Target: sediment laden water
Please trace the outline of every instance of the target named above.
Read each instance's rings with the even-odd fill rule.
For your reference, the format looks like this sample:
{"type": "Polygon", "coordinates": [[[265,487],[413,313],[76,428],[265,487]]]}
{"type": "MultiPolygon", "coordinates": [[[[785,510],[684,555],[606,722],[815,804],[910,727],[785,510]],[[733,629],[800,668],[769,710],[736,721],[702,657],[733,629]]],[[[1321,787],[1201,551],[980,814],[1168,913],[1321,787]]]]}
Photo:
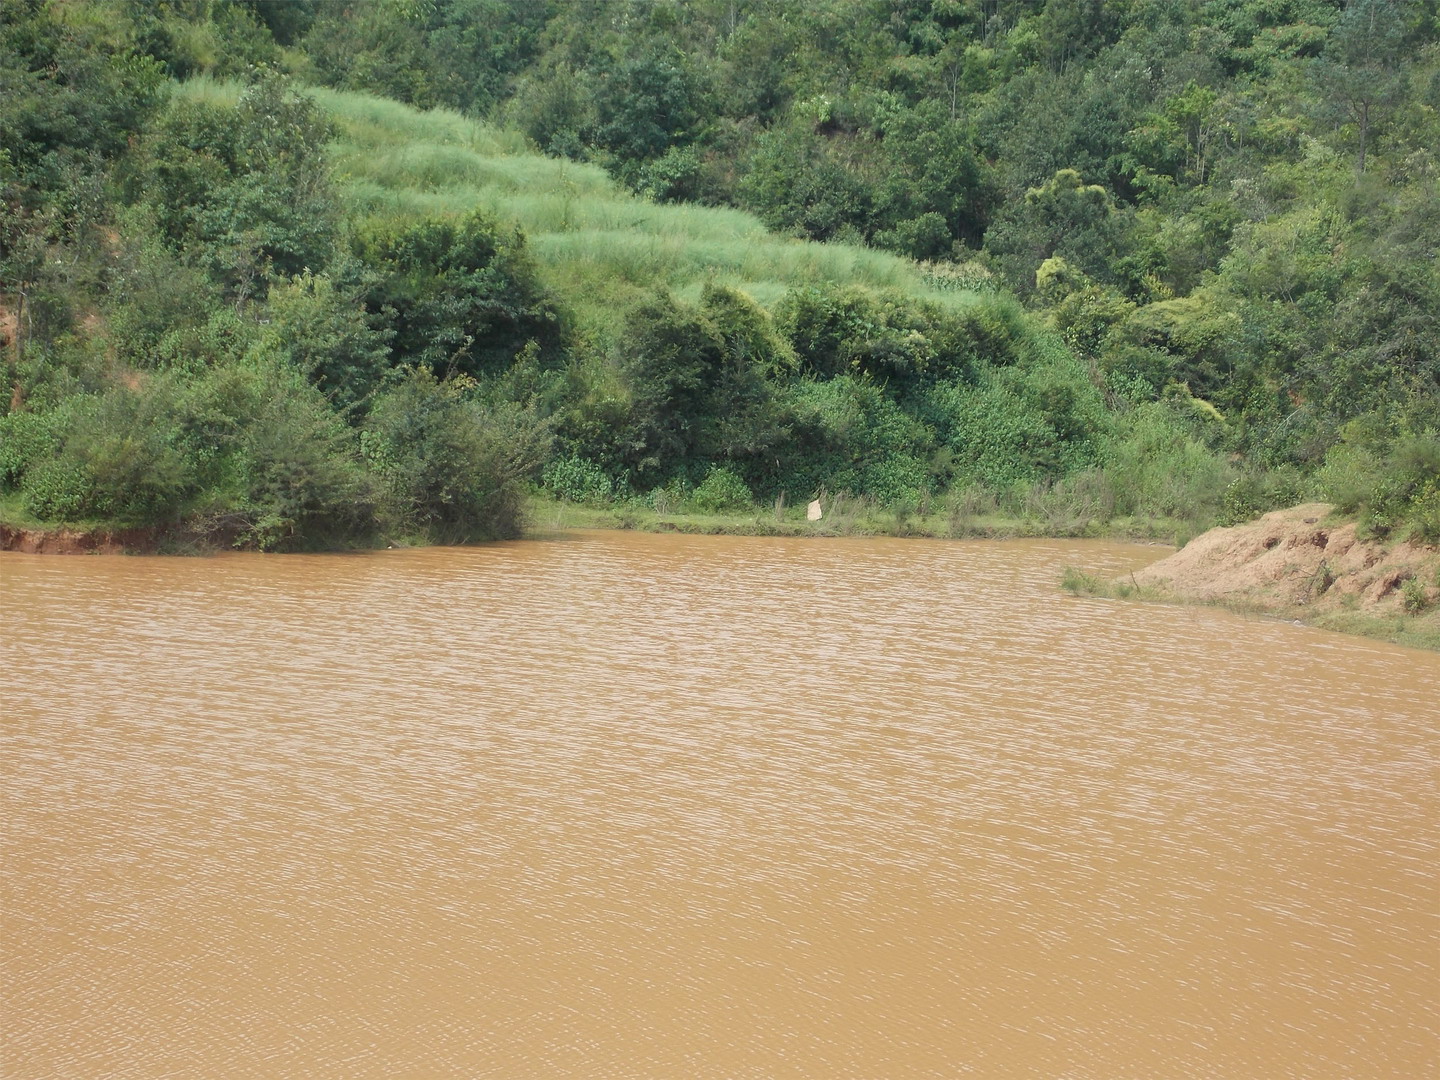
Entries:
{"type": "Polygon", "coordinates": [[[1222,612],[1069,598],[1055,588],[1063,564],[1112,575],[1159,557],[1159,550],[1073,542],[814,541],[581,534],[485,548],[320,556],[183,559],[2,557],[3,853],[2,1074],[7,1077],[259,1077],[1415,1077],[1434,1074],[1437,1057],[1440,657],[1222,612]]]}

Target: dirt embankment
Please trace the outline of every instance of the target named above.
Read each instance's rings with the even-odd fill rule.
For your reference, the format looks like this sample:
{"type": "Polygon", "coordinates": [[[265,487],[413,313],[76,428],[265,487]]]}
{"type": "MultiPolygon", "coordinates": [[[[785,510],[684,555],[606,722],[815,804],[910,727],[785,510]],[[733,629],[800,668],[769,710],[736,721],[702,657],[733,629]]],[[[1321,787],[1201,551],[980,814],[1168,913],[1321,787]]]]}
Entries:
{"type": "Polygon", "coordinates": [[[1311,503],[1267,514],[1255,521],[1236,526],[1209,530],[1169,557],[1134,574],[1135,582],[1144,588],[1182,600],[1225,604],[1326,625],[1338,625],[1356,617],[1405,620],[1421,633],[1440,635],[1440,548],[1413,542],[1387,542],[1356,537],[1356,522],[1335,520],[1329,504],[1311,503]]]}
{"type": "Polygon", "coordinates": [[[154,529],[141,528],[117,530],[32,529],[0,524],[0,549],[35,554],[99,554],[154,553],[162,541],[162,534],[154,529]]]}

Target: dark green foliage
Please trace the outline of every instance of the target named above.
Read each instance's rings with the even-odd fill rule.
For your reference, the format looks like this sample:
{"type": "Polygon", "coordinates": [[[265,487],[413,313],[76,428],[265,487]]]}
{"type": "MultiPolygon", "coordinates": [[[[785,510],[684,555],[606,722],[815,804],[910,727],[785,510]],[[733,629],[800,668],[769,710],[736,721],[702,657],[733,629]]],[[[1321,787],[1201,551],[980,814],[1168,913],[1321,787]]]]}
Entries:
{"type": "Polygon", "coordinates": [[[398,528],[416,530],[438,542],[461,543],[518,536],[522,527],[525,487],[549,452],[550,432],[534,415],[514,405],[486,406],[474,395],[475,384],[464,375],[440,380],[424,368],[416,368],[397,385],[377,397],[363,433],[365,456],[384,485],[388,510],[398,528]]]}
{"type": "MultiPolygon", "coordinates": [[[[156,376],[135,389],[120,385],[99,396],[79,396],[69,400],[53,421],[52,436],[58,445],[54,455],[43,459],[33,456],[25,465],[20,485],[26,511],[37,518],[61,521],[100,519],[133,526],[175,517],[195,487],[183,445],[182,387],[171,379],[156,376]]],[[[33,426],[28,436],[44,438],[33,426]]]]}
{"type": "Polygon", "coordinates": [[[793,352],[769,325],[768,317],[750,301],[732,290],[708,287],[698,309],[680,303],[667,294],[656,294],[630,311],[614,365],[630,396],[624,424],[610,434],[610,445],[592,450],[645,489],[673,476],[699,471],[706,462],[725,462],[752,479],[764,471],[772,448],[786,437],[786,417],[775,397],[773,379],[794,370],[793,352]]]}
{"type": "Polygon", "coordinates": [[[801,128],[793,131],[768,133],[759,138],[737,193],[742,206],[752,210],[771,228],[784,233],[817,240],[861,240],[874,229],[874,192],[863,178],[832,153],[825,138],[811,130],[801,128]]]}
{"type": "Polygon", "coordinates": [[[176,101],[150,136],[137,192],[153,210],[158,231],[173,249],[192,252],[233,292],[243,297],[261,291],[269,278],[323,269],[332,257],[337,219],[323,148],[333,129],[311,100],[277,78],[266,78],[246,89],[233,109],[201,102],[176,101]]]}
{"type": "Polygon", "coordinates": [[[1041,411],[1029,405],[1014,389],[999,381],[978,387],[951,386],[937,389],[934,399],[945,447],[949,450],[952,475],[963,484],[977,484],[997,493],[1040,479],[1049,471],[1063,471],[1065,448],[1064,441],[1041,411]]]}
{"type": "Polygon", "coordinates": [[[1330,36],[1324,53],[1311,69],[1324,104],[1335,115],[1354,124],[1358,171],[1364,173],[1372,129],[1384,122],[1403,95],[1404,83],[1400,63],[1407,32],[1405,7],[1397,0],[1350,0],[1330,36]]]}
{"type": "Polygon", "coordinates": [[[983,365],[1005,366],[1020,360],[1033,333],[1017,305],[995,297],[955,313],[901,296],[846,287],[806,287],[789,292],[777,310],[777,323],[793,342],[803,370],[822,379],[845,373],[869,375],[900,394],[930,382],[956,378],[969,379],[983,365]]]}
{"type": "Polygon", "coordinates": [[[978,244],[984,234],[993,196],[979,158],[971,144],[968,127],[945,115],[932,102],[885,119],[882,128],[881,180],[878,187],[875,243],[918,259],[949,259],[956,241],[978,244]]]}
{"type": "Polygon", "coordinates": [[[129,28],[139,50],[163,64],[168,74],[181,79],[199,75],[226,77],[246,75],[257,66],[276,67],[281,59],[274,30],[289,38],[302,26],[311,0],[212,0],[202,5],[181,0],[119,0],[113,5],[129,21],[129,28]]]}
{"type": "Polygon", "coordinates": [[[111,339],[119,358],[136,367],[157,366],[163,340],[196,333],[206,324],[221,303],[221,290],[203,270],[183,262],[168,246],[152,241],[129,244],[119,257],[113,286],[105,300],[111,339]]]}
{"type": "Polygon", "coordinates": [[[632,185],[640,178],[643,164],[665,156],[667,151],[688,145],[698,135],[704,92],[701,82],[678,48],[658,46],[639,55],[627,58],[605,74],[597,86],[593,145],[604,152],[604,159],[613,173],[632,185]]]}
{"type": "Polygon", "coordinates": [[[1239,524],[1273,510],[1291,506],[1301,501],[1302,491],[1298,473],[1292,469],[1266,473],[1250,472],[1235,479],[1224,491],[1217,524],[1224,526],[1239,524]]]}
{"type": "Polygon", "coordinates": [[[1102,186],[1086,183],[1074,169],[1061,169],[1042,185],[1026,190],[1022,199],[1008,205],[987,235],[987,246],[1001,261],[1013,283],[1025,291],[1034,286],[1034,273],[1047,258],[1059,255],[1089,275],[1102,281],[1113,280],[1125,222],[1116,211],[1111,195],[1102,186]]]}
{"type": "Polygon", "coordinates": [[[117,156],[163,96],[163,76],[157,64],[92,32],[56,20],[49,5],[38,0],[15,0],[0,9],[0,143],[17,180],[30,185],[41,198],[68,161],[82,160],[92,154],[102,161],[117,156]]]}
{"type": "Polygon", "coordinates": [[[375,390],[390,364],[389,331],[375,329],[366,315],[359,287],[347,288],[337,285],[330,277],[307,272],[270,289],[269,322],[261,336],[260,347],[306,376],[342,413],[356,408],[375,390]]]}
{"type": "Polygon", "coordinates": [[[341,545],[371,536],[376,528],[374,484],[360,460],[356,435],[300,373],[273,360],[255,357],[210,368],[191,379],[181,404],[179,426],[194,489],[189,508],[193,526],[266,550],[287,550],[341,545]]]}
{"type": "Polygon", "coordinates": [[[323,83],[343,89],[365,90],[425,108],[441,105],[483,114],[505,96],[511,80],[534,55],[539,35],[553,8],[543,0],[431,0],[425,3],[351,3],[346,0],[312,0],[308,19],[291,15],[282,32],[299,40],[323,83]]]}
{"type": "Polygon", "coordinates": [[[1360,514],[1362,525],[1372,533],[1385,537],[1407,520],[1413,521],[1418,539],[1434,534],[1437,489],[1440,485],[1440,437],[1433,432],[1404,435],[1390,444],[1387,452],[1374,416],[1368,424],[1360,420],[1346,426],[1341,441],[1330,451],[1318,476],[1322,494],[1343,511],[1360,514]]]}
{"type": "Polygon", "coordinates": [[[936,441],[931,429],[898,406],[873,381],[844,374],[826,381],[803,380],[791,385],[783,398],[792,418],[793,437],[781,447],[778,474],[766,487],[766,492],[783,492],[793,501],[811,499],[820,491],[872,494],[884,503],[912,499],[931,487],[934,480],[927,467],[936,441]]]}
{"type": "Polygon", "coordinates": [[[714,328],[695,311],[681,306],[667,294],[658,294],[632,311],[627,320],[618,368],[630,394],[630,416],[618,450],[621,464],[633,473],[639,485],[648,487],[697,454],[700,438],[699,425],[708,413],[705,407],[715,375],[722,363],[724,345],[714,328]]]}
{"type": "Polygon", "coordinates": [[[426,367],[438,375],[495,373],[507,366],[533,341],[548,359],[562,343],[563,329],[557,305],[541,286],[519,230],[503,228],[488,216],[478,211],[459,219],[371,220],[356,231],[354,244],[357,256],[370,275],[364,302],[392,337],[391,346],[398,360],[426,367]]]}
{"type": "Polygon", "coordinates": [[[239,538],[268,551],[341,544],[368,535],[373,531],[376,496],[373,483],[360,462],[355,435],[316,391],[294,375],[276,367],[260,366],[252,375],[250,413],[236,418],[242,423],[227,449],[241,486],[238,498],[227,514],[244,525],[239,538]]]}
{"type": "Polygon", "coordinates": [[[23,411],[0,416],[0,491],[15,490],[32,464],[45,461],[55,455],[61,444],[61,427],[65,419],[63,413],[23,411]]]}

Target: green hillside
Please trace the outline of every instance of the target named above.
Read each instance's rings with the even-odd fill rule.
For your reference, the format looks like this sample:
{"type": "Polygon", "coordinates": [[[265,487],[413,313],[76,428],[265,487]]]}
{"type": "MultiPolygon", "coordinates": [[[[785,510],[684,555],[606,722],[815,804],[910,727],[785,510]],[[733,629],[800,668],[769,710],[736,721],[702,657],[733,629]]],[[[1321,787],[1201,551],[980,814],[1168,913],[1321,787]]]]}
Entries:
{"type": "Polygon", "coordinates": [[[477,0],[355,7],[327,2],[106,4],[25,0],[0,14],[0,295],[11,394],[0,425],[0,508],[15,521],[156,526],[269,549],[406,539],[462,540],[514,534],[531,493],[602,506],[731,512],[840,494],[900,513],[1005,514],[1039,531],[1207,526],[1311,496],[1363,513],[1369,530],[1440,536],[1440,276],[1433,271],[1440,189],[1433,154],[1440,67],[1434,11],[1367,0],[1254,9],[1240,2],[1067,8],[1061,3],[936,3],[524,4],[477,0]]]}
{"type": "MultiPolygon", "coordinates": [[[[903,291],[908,296],[949,307],[973,303],[977,296],[925,273],[913,260],[860,246],[809,242],[773,234],[752,213],[724,208],[653,202],[625,188],[599,166],[540,155],[525,137],[441,108],[423,112],[374,95],[317,88],[309,92],[340,129],[329,154],[338,191],[352,214],[407,217],[457,216],[479,210],[522,229],[546,285],[564,295],[580,323],[609,336],[616,328],[616,315],[658,286],[694,302],[706,283],[736,288],[769,307],[797,285],[841,284],[903,291]]],[[[233,108],[243,86],[198,79],[181,85],[178,92],[188,99],[233,108]]]]}

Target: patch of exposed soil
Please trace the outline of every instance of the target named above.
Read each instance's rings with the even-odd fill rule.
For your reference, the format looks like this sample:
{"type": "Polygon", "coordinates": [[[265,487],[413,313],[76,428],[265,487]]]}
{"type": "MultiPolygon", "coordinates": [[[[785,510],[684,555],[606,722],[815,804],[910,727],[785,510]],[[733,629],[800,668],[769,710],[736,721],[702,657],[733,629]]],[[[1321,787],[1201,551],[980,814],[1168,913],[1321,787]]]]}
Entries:
{"type": "Polygon", "coordinates": [[[1440,547],[1412,542],[1388,542],[1356,537],[1356,522],[1335,520],[1330,504],[1312,503],[1270,513],[1250,523],[1209,530],[1166,559],[1135,573],[1135,583],[1184,600],[1230,604],[1314,622],[1320,616],[1350,612],[1379,618],[1412,614],[1417,594],[1424,597],[1419,619],[1434,621],[1440,630],[1440,547]]]}
{"type": "Polygon", "coordinates": [[[119,530],[32,529],[0,524],[0,549],[35,554],[106,554],[147,553],[156,551],[162,537],[158,530],[142,528],[119,530]]]}
{"type": "Polygon", "coordinates": [[[12,348],[18,329],[18,311],[0,300],[0,349],[12,348]]]}

